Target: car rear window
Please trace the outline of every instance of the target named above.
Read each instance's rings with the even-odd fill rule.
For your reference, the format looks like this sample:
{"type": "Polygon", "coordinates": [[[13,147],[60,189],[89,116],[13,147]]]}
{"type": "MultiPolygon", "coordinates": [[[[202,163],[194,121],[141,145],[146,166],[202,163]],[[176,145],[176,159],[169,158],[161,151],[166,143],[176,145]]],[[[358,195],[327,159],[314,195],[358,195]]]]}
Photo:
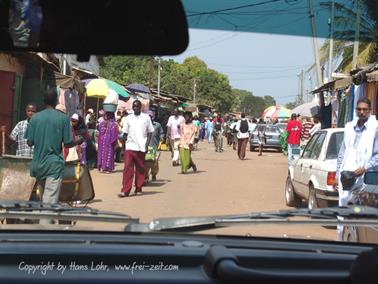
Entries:
{"type": "Polygon", "coordinates": [[[343,141],[344,135],[344,133],[342,132],[335,132],[337,133],[333,133],[330,138],[327,150],[326,159],[337,159],[340,148],[343,141]]]}

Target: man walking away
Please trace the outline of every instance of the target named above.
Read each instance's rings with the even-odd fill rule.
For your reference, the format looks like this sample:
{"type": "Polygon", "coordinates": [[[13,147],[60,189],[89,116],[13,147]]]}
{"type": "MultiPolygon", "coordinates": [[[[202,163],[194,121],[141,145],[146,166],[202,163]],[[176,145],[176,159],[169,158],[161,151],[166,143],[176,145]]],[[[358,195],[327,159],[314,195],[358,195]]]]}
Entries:
{"type": "Polygon", "coordinates": [[[170,143],[172,151],[172,165],[175,166],[179,165],[179,146],[181,134],[180,125],[185,122],[184,117],[179,114],[177,110],[174,110],[169,118],[167,125],[167,133],[170,143]]]}
{"type": "Polygon", "coordinates": [[[165,135],[162,127],[160,123],[154,120],[155,116],[153,112],[151,110],[149,113],[154,129],[154,131],[152,134],[148,149],[148,153],[146,155],[146,162],[145,183],[147,184],[149,180],[150,170],[152,177],[152,181],[156,181],[156,179],[159,169],[159,162],[160,152],[158,151],[158,147],[159,143],[163,141],[165,135]]]}
{"type": "Polygon", "coordinates": [[[17,143],[17,145],[16,156],[32,158],[33,156],[33,148],[35,147],[31,147],[27,144],[27,140],[24,137],[30,120],[36,111],[36,106],[33,104],[28,104],[26,108],[26,113],[27,119],[24,120],[19,122],[12,131],[9,137],[13,141],[17,143]]]}
{"type": "MultiPolygon", "coordinates": [[[[336,178],[334,184],[334,189],[339,191],[339,206],[346,206],[349,202],[352,190],[344,189],[340,181],[343,174],[347,171],[352,172],[356,179],[353,185],[358,186],[362,184],[365,172],[378,166],[378,136],[377,129],[378,123],[374,115],[370,115],[371,107],[370,99],[364,98],[357,102],[356,110],[358,118],[357,118],[345,125],[344,135],[344,139],[340,148],[337,161],[337,165],[336,178]]],[[[343,226],[337,225],[337,239],[342,241],[343,230],[343,226]]]]}
{"type": "Polygon", "coordinates": [[[220,117],[216,117],[218,118],[214,119],[214,130],[215,148],[215,152],[223,152],[223,130],[224,132],[223,126],[224,122],[222,118],[220,117]]]}
{"type": "MultiPolygon", "coordinates": [[[[46,109],[32,116],[26,131],[25,137],[29,146],[34,146],[34,151],[31,169],[31,175],[37,179],[38,186],[42,191],[42,202],[48,204],[54,204],[58,203],[64,170],[64,160],[62,154],[62,142],[66,148],[69,148],[81,144],[84,140],[78,140],[72,143],[72,131],[69,118],[64,114],[55,110],[57,102],[57,96],[54,91],[47,91],[44,96],[44,101],[46,109]]],[[[41,219],[40,224],[52,223],[52,220],[41,219]]]]}
{"type": "Polygon", "coordinates": [[[266,125],[264,125],[263,120],[264,119],[260,119],[260,124],[258,126],[258,138],[259,148],[259,152],[258,156],[262,156],[262,154],[263,148],[266,143],[266,137],[265,133],[266,125]]]}
{"type": "Polygon", "coordinates": [[[291,166],[294,159],[293,150],[295,151],[295,149],[299,149],[300,143],[300,138],[302,130],[302,126],[300,121],[297,120],[297,115],[293,113],[291,116],[291,119],[287,125],[286,130],[288,133],[287,143],[288,145],[288,162],[289,166],[291,166]]]}
{"type": "Polygon", "coordinates": [[[134,178],[135,173],[135,195],[142,194],[142,188],[144,181],[146,168],[145,165],[145,156],[148,149],[147,148],[150,143],[154,129],[151,119],[147,114],[141,112],[142,103],[138,100],[135,100],[132,106],[134,113],[127,116],[123,128],[123,132],[126,136],[126,141],[124,162],[123,181],[122,191],[117,196],[121,198],[129,196],[134,178]]]}
{"type": "Polygon", "coordinates": [[[237,122],[236,128],[237,132],[238,144],[238,156],[240,160],[244,160],[245,159],[246,149],[248,143],[249,135],[249,130],[250,126],[243,112],[241,115],[241,120],[237,122]]]}
{"type": "Polygon", "coordinates": [[[208,142],[210,144],[213,137],[213,131],[214,127],[213,120],[210,116],[209,120],[207,120],[206,125],[206,130],[208,142]]]}

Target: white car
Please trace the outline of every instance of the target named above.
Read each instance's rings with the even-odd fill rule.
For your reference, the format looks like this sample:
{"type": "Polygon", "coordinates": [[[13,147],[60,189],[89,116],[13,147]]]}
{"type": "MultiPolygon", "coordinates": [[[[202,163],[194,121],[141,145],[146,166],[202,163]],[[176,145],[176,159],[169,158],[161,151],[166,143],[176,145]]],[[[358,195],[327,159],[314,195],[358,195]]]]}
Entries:
{"type": "Polygon", "coordinates": [[[298,206],[303,199],[308,205],[309,209],[320,207],[325,207],[336,206],[338,201],[338,192],[334,190],[332,186],[335,180],[337,164],[337,158],[339,150],[343,141],[344,133],[344,128],[334,128],[330,129],[324,129],[317,132],[313,135],[300,155],[294,160],[293,165],[289,167],[288,175],[285,188],[285,201],[287,206],[298,206]]]}

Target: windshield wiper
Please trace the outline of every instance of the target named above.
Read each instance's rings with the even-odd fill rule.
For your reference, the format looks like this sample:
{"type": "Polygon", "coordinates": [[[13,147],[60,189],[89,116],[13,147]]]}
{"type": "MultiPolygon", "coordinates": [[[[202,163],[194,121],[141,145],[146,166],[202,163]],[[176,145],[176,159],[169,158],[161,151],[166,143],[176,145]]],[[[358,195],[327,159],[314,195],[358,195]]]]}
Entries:
{"type": "Polygon", "coordinates": [[[162,218],[156,219],[146,224],[130,224],[126,227],[125,231],[179,231],[192,232],[223,227],[236,226],[252,224],[256,225],[261,224],[282,224],[334,226],[340,224],[347,225],[370,226],[374,225],[378,226],[378,208],[363,206],[348,206],[346,207],[335,207],[325,208],[284,210],[268,212],[261,212],[233,215],[208,216],[192,217],[168,218],[162,218]],[[345,219],[341,220],[337,217],[342,217],[345,219]]]}
{"type": "Polygon", "coordinates": [[[85,221],[108,222],[131,223],[138,223],[140,219],[133,218],[125,214],[108,211],[99,210],[88,207],[72,207],[66,204],[48,204],[32,201],[0,201],[0,218],[15,218],[13,219],[21,218],[32,219],[49,218],[67,221],[85,221]]]}

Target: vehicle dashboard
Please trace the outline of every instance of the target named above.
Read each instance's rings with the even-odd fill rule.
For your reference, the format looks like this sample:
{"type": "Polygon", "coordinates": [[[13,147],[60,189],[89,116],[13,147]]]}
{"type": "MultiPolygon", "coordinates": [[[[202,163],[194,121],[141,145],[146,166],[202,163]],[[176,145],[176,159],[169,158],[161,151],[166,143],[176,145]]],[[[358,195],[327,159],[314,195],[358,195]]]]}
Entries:
{"type": "Polygon", "coordinates": [[[92,234],[76,232],[10,232],[0,233],[0,283],[7,283],[151,283],[253,283],[280,283],[284,282],[297,283],[349,283],[350,269],[358,254],[371,248],[367,245],[355,245],[340,243],[303,240],[283,240],[264,238],[189,235],[191,236],[157,233],[152,234],[138,233],[102,233],[92,234]]]}

